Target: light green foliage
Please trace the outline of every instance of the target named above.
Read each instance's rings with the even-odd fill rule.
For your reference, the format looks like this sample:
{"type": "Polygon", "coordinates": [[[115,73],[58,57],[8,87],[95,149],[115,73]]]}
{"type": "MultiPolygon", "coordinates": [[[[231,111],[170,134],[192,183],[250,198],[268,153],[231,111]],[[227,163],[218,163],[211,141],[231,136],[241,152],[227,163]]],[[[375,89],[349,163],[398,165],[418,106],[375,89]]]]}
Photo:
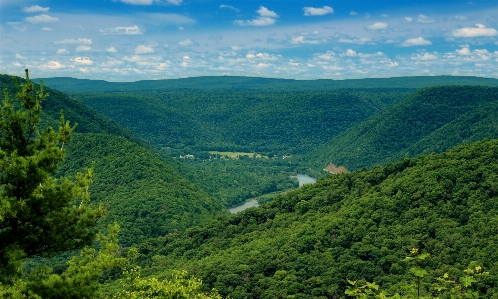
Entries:
{"type": "Polygon", "coordinates": [[[125,278],[121,282],[122,290],[110,298],[113,299],[170,299],[221,299],[221,297],[214,289],[207,295],[202,289],[202,281],[198,279],[189,276],[186,271],[175,271],[171,279],[165,280],[160,280],[154,277],[144,278],[140,277],[140,268],[136,267],[124,273],[125,278]]]}
{"type": "Polygon", "coordinates": [[[393,295],[389,295],[384,291],[377,284],[368,282],[362,284],[357,281],[353,281],[347,280],[350,285],[345,291],[346,296],[364,299],[372,298],[385,299],[400,299],[404,298],[409,299],[415,298],[424,299],[441,299],[446,298],[450,299],[471,298],[487,298],[479,289],[474,288],[476,283],[485,276],[490,274],[487,272],[483,272],[481,266],[470,267],[463,271],[464,275],[455,280],[451,280],[448,273],[436,278],[435,282],[433,282],[428,290],[423,290],[425,294],[421,294],[421,279],[429,274],[426,270],[420,267],[419,262],[424,260],[430,255],[426,253],[418,254],[418,248],[411,249],[411,256],[406,257],[404,260],[415,264],[415,267],[409,268],[409,273],[413,275],[417,280],[415,284],[398,285],[402,291],[397,292],[393,295]]]}

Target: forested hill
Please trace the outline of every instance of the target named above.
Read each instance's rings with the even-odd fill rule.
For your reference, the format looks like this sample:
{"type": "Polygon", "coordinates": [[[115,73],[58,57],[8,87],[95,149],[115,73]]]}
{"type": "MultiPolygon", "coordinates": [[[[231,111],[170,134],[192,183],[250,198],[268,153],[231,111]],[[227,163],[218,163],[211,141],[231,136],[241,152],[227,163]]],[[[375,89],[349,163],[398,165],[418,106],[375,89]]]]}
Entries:
{"type": "Polygon", "coordinates": [[[342,165],[351,170],[382,164],[407,156],[411,157],[424,153],[441,152],[459,144],[468,143],[488,138],[498,138],[498,88],[494,87],[472,86],[438,86],[420,89],[404,100],[375,115],[333,138],[325,145],[315,150],[310,157],[316,167],[321,169],[331,162],[337,165],[342,165]]]}
{"type": "MultiPolygon", "coordinates": [[[[74,99],[59,91],[47,88],[49,96],[42,104],[43,108],[42,125],[58,127],[60,110],[64,110],[65,119],[78,124],[73,142],[66,145],[67,158],[60,168],[60,175],[73,174],[91,166],[95,161],[94,182],[90,187],[92,202],[96,204],[102,203],[107,209],[107,215],[99,224],[104,229],[107,223],[117,222],[122,228],[120,239],[121,244],[127,246],[144,239],[184,229],[192,225],[202,223],[220,214],[228,213],[221,203],[179,174],[168,162],[174,160],[159,153],[143,140],[106,117],[99,114],[80,101],[74,99]]],[[[10,98],[15,99],[15,85],[11,76],[0,75],[0,88],[9,90],[10,98]]],[[[180,167],[175,163],[174,168],[180,167]]],[[[22,83],[22,78],[17,78],[22,83]]]]}
{"type": "Polygon", "coordinates": [[[412,91],[404,89],[388,89],[324,91],[288,91],[210,90],[175,89],[164,91],[153,90],[145,91],[100,93],[96,92],[78,93],[73,95],[97,111],[137,134],[158,148],[179,150],[181,155],[194,151],[235,151],[256,152],[268,155],[288,155],[307,152],[348,128],[364,120],[374,114],[405,98],[412,91]]]}
{"type": "Polygon", "coordinates": [[[429,272],[422,282],[422,295],[426,295],[432,281],[447,272],[454,281],[468,265],[480,265],[491,274],[477,286],[489,298],[495,298],[498,293],[498,209],[498,139],[460,146],[441,154],[433,154],[413,159],[405,159],[369,170],[331,176],[277,198],[268,204],[176,234],[150,240],[139,245],[139,255],[136,261],[145,268],[143,273],[160,275],[170,269],[185,269],[202,278],[207,290],[215,286],[223,295],[233,298],[343,298],[348,279],[374,281],[390,292],[403,292],[402,284],[417,282],[409,272],[410,265],[403,261],[412,248],[418,248],[421,253],[429,253],[430,257],[419,265],[429,272]]]}
{"type": "Polygon", "coordinates": [[[471,85],[498,86],[498,79],[464,76],[425,76],[382,78],[336,80],[327,79],[313,80],[301,80],[230,76],[208,76],[204,77],[198,77],[162,80],[148,80],[133,82],[110,82],[99,80],[78,79],[65,77],[53,78],[47,78],[43,80],[47,86],[67,92],[102,92],[159,90],[174,89],[250,89],[272,91],[325,90],[371,88],[403,88],[416,89],[429,86],[442,85],[471,85]]]}

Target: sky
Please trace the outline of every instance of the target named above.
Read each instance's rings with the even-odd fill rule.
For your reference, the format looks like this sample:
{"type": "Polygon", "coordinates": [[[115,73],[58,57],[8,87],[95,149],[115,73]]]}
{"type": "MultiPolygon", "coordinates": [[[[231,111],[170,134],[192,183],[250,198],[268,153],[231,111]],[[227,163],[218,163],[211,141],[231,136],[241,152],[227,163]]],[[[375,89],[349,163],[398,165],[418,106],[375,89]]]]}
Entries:
{"type": "Polygon", "coordinates": [[[498,0],[453,1],[433,0],[361,0],[355,1],[233,0],[0,0],[0,73],[22,76],[27,67],[32,78],[68,77],[114,81],[131,81],[190,77],[231,75],[297,79],[344,79],[434,75],[465,75],[498,78],[498,0]]]}

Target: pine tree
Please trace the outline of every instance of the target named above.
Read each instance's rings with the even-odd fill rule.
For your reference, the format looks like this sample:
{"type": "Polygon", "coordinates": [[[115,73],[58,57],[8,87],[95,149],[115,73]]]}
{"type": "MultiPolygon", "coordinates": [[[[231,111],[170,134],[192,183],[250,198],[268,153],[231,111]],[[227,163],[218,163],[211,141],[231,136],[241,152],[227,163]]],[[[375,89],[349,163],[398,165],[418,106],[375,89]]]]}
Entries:
{"type": "Polygon", "coordinates": [[[4,99],[0,108],[0,284],[9,284],[22,274],[21,263],[24,258],[36,256],[45,256],[64,251],[83,247],[92,243],[98,231],[95,227],[97,221],[105,212],[101,206],[96,208],[89,206],[89,194],[88,189],[92,175],[92,168],[87,169],[86,173],[72,177],[55,178],[58,165],[64,160],[65,154],[64,145],[71,141],[71,134],[75,128],[66,121],[61,110],[59,129],[56,131],[50,127],[41,130],[39,124],[42,111],[42,103],[48,96],[44,91],[42,82],[39,90],[35,91],[35,84],[29,80],[28,70],[26,70],[26,81],[19,83],[16,79],[17,92],[15,101],[10,100],[7,89],[4,93],[4,99]]]}

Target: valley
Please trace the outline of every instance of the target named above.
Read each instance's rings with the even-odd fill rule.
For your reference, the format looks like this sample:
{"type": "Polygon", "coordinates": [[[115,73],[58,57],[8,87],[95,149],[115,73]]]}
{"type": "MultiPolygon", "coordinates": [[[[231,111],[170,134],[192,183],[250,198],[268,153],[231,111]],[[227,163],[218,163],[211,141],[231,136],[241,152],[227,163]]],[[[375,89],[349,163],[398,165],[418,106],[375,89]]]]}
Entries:
{"type": "MultiPolygon", "coordinates": [[[[375,282],[392,295],[400,291],[401,285],[413,282],[409,265],[404,259],[413,248],[431,255],[422,265],[428,270],[424,283],[424,294],[435,294],[430,283],[447,272],[453,278],[462,276],[467,267],[483,266],[489,273],[484,280],[476,281],[475,287],[489,298],[498,295],[498,210],[498,80],[473,77],[408,77],[356,80],[291,80],[225,76],[119,83],[54,77],[44,81],[49,96],[43,104],[40,128],[58,127],[60,109],[71,123],[77,123],[72,142],[64,146],[66,157],[58,167],[57,177],[73,176],[93,165],[94,173],[89,189],[91,207],[103,206],[107,214],[96,224],[99,230],[109,233],[113,224],[119,224],[120,258],[127,258],[127,266],[107,271],[98,279],[103,298],[117,293],[124,268],[140,267],[141,275],[147,279],[167,279],[177,270],[185,270],[203,281],[202,290],[207,293],[214,289],[224,298],[344,298],[349,281],[375,282]]],[[[14,95],[16,88],[10,76],[0,75],[0,85],[14,95]]],[[[60,257],[46,262],[60,274],[67,259],[60,257]]]]}

